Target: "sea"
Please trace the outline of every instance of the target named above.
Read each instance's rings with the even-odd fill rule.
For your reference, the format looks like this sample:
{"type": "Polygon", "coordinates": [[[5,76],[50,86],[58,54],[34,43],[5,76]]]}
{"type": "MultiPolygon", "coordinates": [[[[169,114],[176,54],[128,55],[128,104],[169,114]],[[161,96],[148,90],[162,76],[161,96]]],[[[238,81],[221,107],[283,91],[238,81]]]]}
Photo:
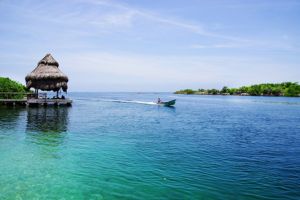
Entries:
{"type": "Polygon", "coordinates": [[[69,93],[68,97],[73,99],[72,107],[27,108],[23,107],[0,107],[0,200],[21,199],[138,199],[160,200],[169,199],[223,200],[227,199],[248,200],[300,200],[300,98],[276,97],[222,96],[175,95],[171,93],[69,93]],[[158,97],[165,101],[177,99],[175,107],[165,107],[154,104],[158,97]]]}

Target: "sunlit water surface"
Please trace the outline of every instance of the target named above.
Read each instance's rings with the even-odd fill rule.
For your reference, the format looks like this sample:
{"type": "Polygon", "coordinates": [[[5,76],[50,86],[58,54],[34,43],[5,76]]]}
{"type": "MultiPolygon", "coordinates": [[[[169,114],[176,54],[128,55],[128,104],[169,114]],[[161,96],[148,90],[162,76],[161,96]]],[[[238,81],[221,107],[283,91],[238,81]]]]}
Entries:
{"type": "Polygon", "coordinates": [[[75,100],[73,106],[69,108],[0,108],[0,199],[279,199],[300,199],[300,98],[204,96],[187,96],[164,93],[74,93],[69,95],[75,100]],[[159,107],[150,103],[159,97],[165,100],[177,99],[176,108],[159,107]]]}

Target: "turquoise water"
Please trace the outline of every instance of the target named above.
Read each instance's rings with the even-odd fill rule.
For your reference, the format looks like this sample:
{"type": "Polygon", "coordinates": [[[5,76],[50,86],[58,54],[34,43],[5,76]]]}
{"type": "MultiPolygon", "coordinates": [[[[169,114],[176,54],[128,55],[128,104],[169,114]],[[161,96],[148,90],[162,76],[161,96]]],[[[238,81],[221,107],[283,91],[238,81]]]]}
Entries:
{"type": "Polygon", "coordinates": [[[74,93],[69,95],[75,100],[72,108],[0,108],[0,199],[279,199],[300,199],[300,98],[204,96],[184,96],[165,93],[74,93]],[[158,97],[168,100],[177,98],[176,108],[159,107],[150,104],[158,97]]]}

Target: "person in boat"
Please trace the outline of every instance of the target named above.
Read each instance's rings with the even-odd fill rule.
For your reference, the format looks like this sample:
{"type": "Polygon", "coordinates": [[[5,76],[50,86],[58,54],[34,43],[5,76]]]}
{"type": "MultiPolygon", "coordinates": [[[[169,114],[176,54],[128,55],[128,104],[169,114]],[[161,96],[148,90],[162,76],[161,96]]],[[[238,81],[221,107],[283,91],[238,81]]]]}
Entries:
{"type": "Polygon", "coordinates": [[[160,98],[158,98],[157,103],[160,104],[162,102],[160,98]]]}

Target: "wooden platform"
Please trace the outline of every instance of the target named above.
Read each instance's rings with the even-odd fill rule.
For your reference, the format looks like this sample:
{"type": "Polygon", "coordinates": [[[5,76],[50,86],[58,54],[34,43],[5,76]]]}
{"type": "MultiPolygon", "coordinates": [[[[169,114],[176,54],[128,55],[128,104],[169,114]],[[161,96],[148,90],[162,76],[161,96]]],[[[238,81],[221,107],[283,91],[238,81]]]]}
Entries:
{"type": "Polygon", "coordinates": [[[31,106],[35,107],[40,106],[71,106],[72,104],[72,100],[67,98],[49,98],[47,97],[47,93],[39,93],[37,94],[29,92],[0,92],[1,97],[3,98],[0,98],[0,105],[15,106],[31,106]],[[19,97],[18,98],[18,99],[15,98],[19,97]]]}
{"type": "Polygon", "coordinates": [[[17,105],[24,106],[71,106],[72,104],[72,100],[70,99],[48,99],[44,98],[46,99],[0,99],[0,104],[10,106],[19,106],[17,105]]]}

